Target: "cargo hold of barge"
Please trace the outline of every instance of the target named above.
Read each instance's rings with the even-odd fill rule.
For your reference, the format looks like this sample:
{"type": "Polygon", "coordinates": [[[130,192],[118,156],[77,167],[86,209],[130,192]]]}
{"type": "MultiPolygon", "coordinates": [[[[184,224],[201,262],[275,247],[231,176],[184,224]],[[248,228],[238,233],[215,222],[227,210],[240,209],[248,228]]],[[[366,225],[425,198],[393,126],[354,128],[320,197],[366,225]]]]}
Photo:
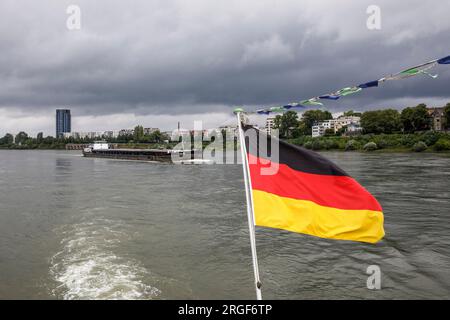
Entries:
{"type": "Polygon", "coordinates": [[[146,161],[165,162],[172,163],[172,154],[178,159],[193,159],[194,154],[194,150],[182,150],[160,149],[110,149],[108,144],[103,141],[96,141],[94,144],[83,150],[83,157],[107,158],[111,159],[134,160],[146,161]]]}

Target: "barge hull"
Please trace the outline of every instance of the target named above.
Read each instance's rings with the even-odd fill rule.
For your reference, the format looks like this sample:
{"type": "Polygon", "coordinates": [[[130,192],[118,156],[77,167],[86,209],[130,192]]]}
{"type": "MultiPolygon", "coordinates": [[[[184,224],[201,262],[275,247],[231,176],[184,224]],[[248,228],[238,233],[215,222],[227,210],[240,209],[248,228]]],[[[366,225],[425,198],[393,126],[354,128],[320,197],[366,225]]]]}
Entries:
{"type": "Polygon", "coordinates": [[[128,149],[111,149],[107,150],[93,150],[89,152],[83,152],[84,157],[105,158],[112,159],[131,160],[150,161],[157,162],[161,162],[172,163],[172,153],[167,150],[150,150],[128,149]]]}

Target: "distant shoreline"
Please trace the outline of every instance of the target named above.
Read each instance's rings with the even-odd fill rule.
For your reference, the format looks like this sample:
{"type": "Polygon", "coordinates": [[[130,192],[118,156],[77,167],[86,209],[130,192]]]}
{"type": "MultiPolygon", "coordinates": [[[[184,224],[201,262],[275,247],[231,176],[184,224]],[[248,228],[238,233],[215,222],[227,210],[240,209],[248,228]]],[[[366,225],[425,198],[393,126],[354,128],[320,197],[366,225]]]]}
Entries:
{"type": "Polygon", "coordinates": [[[304,147],[314,151],[323,151],[327,150],[334,151],[351,151],[374,152],[435,152],[442,153],[450,152],[450,132],[444,132],[426,131],[407,134],[400,133],[388,134],[366,134],[350,136],[323,136],[314,138],[307,136],[303,136],[296,138],[285,140],[288,142],[295,145],[304,147]]]}
{"type": "MultiPolygon", "coordinates": [[[[400,133],[392,134],[369,134],[350,136],[323,136],[319,137],[303,136],[296,138],[283,140],[293,144],[314,151],[336,151],[351,152],[376,153],[408,153],[412,152],[439,153],[450,153],[450,132],[438,132],[428,131],[409,134],[404,134],[400,133]]],[[[65,144],[59,144],[51,147],[43,145],[39,146],[33,145],[29,146],[25,145],[16,145],[0,145],[0,150],[66,150],[65,144]]],[[[147,149],[163,147],[168,148],[173,148],[175,143],[168,144],[164,145],[160,144],[144,144],[140,143],[134,144],[118,144],[119,148],[147,149]]],[[[202,147],[205,147],[210,143],[204,142],[202,147]]]]}
{"type": "MultiPolygon", "coordinates": [[[[403,149],[393,148],[391,149],[381,149],[372,151],[358,150],[347,150],[349,151],[338,149],[334,149],[312,150],[312,151],[320,153],[334,152],[345,153],[373,154],[398,154],[415,153],[430,154],[441,155],[450,154],[450,150],[439,151],[431,150],[426,150],[421,152],[417,152],[407,149],[403,149]]],[[[54,149],[48,149],[40,148],[42,149],[32,148],[26,149],[22,148],[22,149],[13,148],[7,149],[9,148],[0,148],[0,152],[5,151],[65,151],[73,153],[77,153],[78,152],[81,157],[83,153],[79,150],[54,149]]]]}
{"type": "MultiPolygon", "coordinates": [[[[441,154],[450,153],[450,134],[447,133],[445,138],[435,136],[428,134],[428,136],[422,136],[417,134],[409,135],[401,135],[401,140],[398,135],[378,135],[346,137],[321,137],[315,138],[307,137],[303,137],[292,139],[285,139],[284,141],[310,150],[319,152],[326,151],[352,152],[371,153],[432,153],[441,154]]],[[[55,150],[78,151],[81,155],[81,150],[66,149],[65,146],[52,147],[18,146],[0,146],[0,150],[16,150],[20,151],[27,150],[55,150]]],[[[140,146],[130,145],[126,145],[126,148],[133,149],[153,149],[154,145],[140,146]]],[[[209,143],[204,143],[204,148],[209,143]]]]}

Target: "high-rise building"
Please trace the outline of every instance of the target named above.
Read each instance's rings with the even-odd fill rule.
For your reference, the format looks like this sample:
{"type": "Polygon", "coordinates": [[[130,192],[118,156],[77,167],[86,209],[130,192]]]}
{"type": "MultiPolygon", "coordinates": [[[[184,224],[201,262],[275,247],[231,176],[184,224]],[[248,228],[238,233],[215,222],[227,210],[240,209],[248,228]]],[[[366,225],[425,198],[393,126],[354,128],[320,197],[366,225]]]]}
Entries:
{"type": "Polygon", "coordinates": [[[71,131],[71,117],[70,110],[68,109],[57,109],[56,112],[56,137],[59,138],[64,136],[64,133],[70,133],[71,131]]]}

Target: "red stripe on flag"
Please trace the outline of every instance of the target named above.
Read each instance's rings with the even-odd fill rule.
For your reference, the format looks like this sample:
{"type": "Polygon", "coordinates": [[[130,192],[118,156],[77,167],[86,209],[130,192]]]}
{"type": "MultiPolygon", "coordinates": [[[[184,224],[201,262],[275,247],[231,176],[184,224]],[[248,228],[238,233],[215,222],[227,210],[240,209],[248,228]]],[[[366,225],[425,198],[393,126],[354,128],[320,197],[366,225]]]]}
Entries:
{"type": "MultiPolygon", "coordinates": [[[[261,168],[270,167],[270,164],[261,164],[258,158],[251,154],[248,154],[252,188],[255,190],[259,190],[271,193],[280,196],[294,199],[307,200],[311,201],[323,206],[331,207],[341,209],[382,211],[380,204],[368,191],[352,178],[347,176],[322,175],[307,173],[295,170],[284,164],[279,164],[278,172],[274,175],[261,175],[261,168]]],[[[264,159],[265,163],[268,160],[264,159]]]]}

